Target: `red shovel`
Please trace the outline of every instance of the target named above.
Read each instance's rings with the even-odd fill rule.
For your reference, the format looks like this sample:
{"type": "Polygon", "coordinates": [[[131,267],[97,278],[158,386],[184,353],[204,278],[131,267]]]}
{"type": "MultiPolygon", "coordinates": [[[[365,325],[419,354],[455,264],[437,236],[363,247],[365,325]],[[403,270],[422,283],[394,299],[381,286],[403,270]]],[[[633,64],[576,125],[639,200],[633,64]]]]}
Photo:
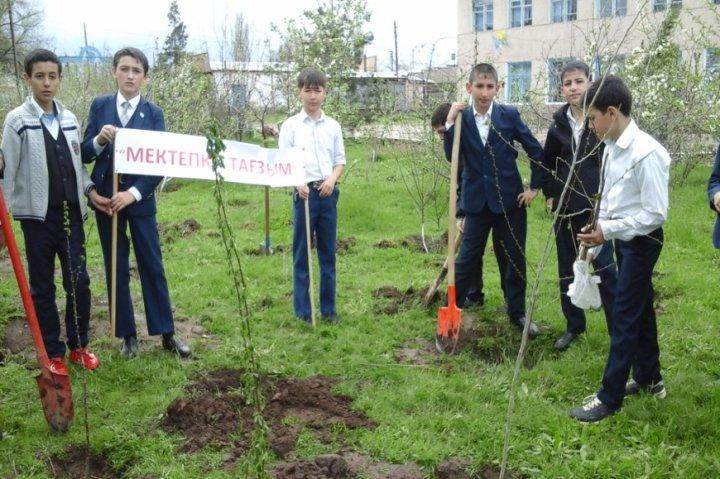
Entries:
{"type": "Polygon", "coordinates": [[[441,353],[446,352],[450,354],[454,353],[459,337],[462,310],[457,307],[455,285],[455,239],[457,234],[456,221],[457,177],[460,141],[461,137],[462,112],[456,116],[451,162],[449,201],[448,251],[446,263],[448,268],[448,281],[447,306],[439,308],[436,335],[436,349],[441,353]]]}
{"type": "Polygon", "coordinates": [[[51,370],[51,364],[48,357],[41,334],[35,309],[28,286],[16,241],[13,233],[2,190],[0,188],[0,221],[2,225],[2,232],[6,242],[27,317],[28,324],[33,337],[41,370],[36,379],[46,420],[54,430],[61,432],[67,432],[74,415],[70,379],[67,374],[59,374],[51,370]]]}

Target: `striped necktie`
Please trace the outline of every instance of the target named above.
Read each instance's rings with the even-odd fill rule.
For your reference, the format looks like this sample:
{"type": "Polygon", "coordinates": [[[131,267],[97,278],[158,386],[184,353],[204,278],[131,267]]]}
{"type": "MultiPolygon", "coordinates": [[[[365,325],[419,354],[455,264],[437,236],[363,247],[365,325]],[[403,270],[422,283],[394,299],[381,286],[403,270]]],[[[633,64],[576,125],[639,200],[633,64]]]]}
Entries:
{"type": "Polygon", "coordinates": [[[129,112],[131,105],[128,101],[125,101],[121,104],[122,110],[120,117],[120,120],[123,127],[126,126],[129,121],[130,117],[129,112]]]}

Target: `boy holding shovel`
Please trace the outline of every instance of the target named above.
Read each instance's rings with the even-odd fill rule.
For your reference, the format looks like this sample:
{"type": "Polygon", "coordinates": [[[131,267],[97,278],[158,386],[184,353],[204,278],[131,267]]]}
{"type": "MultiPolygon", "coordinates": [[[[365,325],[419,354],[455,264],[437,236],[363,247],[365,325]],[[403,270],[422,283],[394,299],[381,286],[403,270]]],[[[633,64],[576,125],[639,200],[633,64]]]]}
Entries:
{"type": "Polygon", "coordinates": [[[336,281],[335,268],[335,251],[337,228],[337,206],[339,191],[335,185],[343,170],[346,163],[342,131],[338,122],[324,114],[321,107],[326,95],[327,77],[321,72],[310,67],[300,72],[297,79],[298,92],[303,105],[302,110],[284,122],[280,130],[279,148],[301,147],[306,153],[306,183],[295,188],[294,204],[293,256],[294,260],[294,311],[297,318],[312,325],[312,313],[310,293],[310,272],[308,238],[306,223],[315,234],[320,270],[320,301],[322,318],[334,325],[339,322],[335,302],[336,281]]]}

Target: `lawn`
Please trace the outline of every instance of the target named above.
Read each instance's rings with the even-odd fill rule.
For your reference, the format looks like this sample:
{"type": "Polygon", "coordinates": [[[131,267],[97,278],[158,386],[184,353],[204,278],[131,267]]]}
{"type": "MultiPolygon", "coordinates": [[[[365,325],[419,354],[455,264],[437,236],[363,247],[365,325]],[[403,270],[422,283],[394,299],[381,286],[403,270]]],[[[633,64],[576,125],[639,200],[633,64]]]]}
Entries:
{"type": "MultiPolygon", "coordinates": [[[[486,308],[466,312],[486,334],[456,356],[438,357],[423,349],[434,336],[435,309],[427,311],[417,302],[404,303],[397,314],[381,314],[382,300],[372,293],[383,286],[418,290],[432,283],[443,255],[400,245],[402,238],[419,234],[420,222],[401,180],[395,145],[384,145],[373,163],[367,144],[348,144],[348,171],[340,186],[338,239],[356,238],[337,259],[340,326],[320,324],[315,332],[294,319],[292,310],[291,197],[287,189],[271,191],[272,257],[247,254],[263,241],[263,193],[261,188],[227,184],[228,206],[247,279],[254,338],[261,369],[269,375],[300,378],[322,375],[337,379],[334,392],[352,397],[352,408],[365,414],[376,427],[334,427],[329,441],[303,430],[289,458],[307,458],[340,451],[355,451],[392,464],[415,463],[425,477],[435,477],[435,468],[447,457],[464,457],[475,471],[499,466],[509,391],[519,338],[497,308],[502,304],[496,264],[489,250],[485,262],[486,308]],[[399,348],[421,350],[413,360],[397,361],[399,348]],[[388,239],[397,247],[380,248],[373,245],[388,239]]],[[[601,313],[589,313],[587,334],[563,354],[553,351],[552,343],[565,327],[559,304],[554,250],[543,272],[535,317],[544,334],[530,344],[526,366],[521,372],[512,430],[509,469],[526,477],[604,478],[649,477],[707,478],[720,476],[720,329],[718,325],[720,256],[710,246],[713,216],[707,206],[705,190],[709,167],[698,167],[683,187],[673,187],[665,243],[655,276],[661,358],[668,395],[663,401],[647,396],[628,399],[621,413],[597,425],[583,425],[569,419],[566,411],[598,388],[608,348],[608,336],[601,313]]],[[[92,343],[104,364],[87,378],[89,427],[92,450],[105,458],[121,477],[239,477],[225,462],[228,448],[210,446],[183,453],[184,436],[165,432],[160,425],[171,401],[188,394],[185,388],[195,376],[220,368],[243,368],[240,324],[216,219],[212,183],[174,179],[159,197],[158,221],[163,224],[163,253],[175,316],[196,329],[185,328],[196,356],[186,362],[161,351],[158,341],[142,343],[140,357],[126,362],[105,334],[92,343]]],[[[0,432],[0,477],[50,477],[49,458],[84,442],[81,372],[72,368],[76,418],[69,434],[50,433],[41,412],[31,365],[25,352],[11,353],[0,340],[0,432]]],[[[94,298],[93,322],[108,323],[98,234],[91,218],[86,225],[88,261],[94,298]]],[[[528,271],[531,285],[550,230],[550,218],[538,197],[529,212],[528,271]]],[[[0,260],[0,336],[23,311],[5,252],[0,260]]],[[[430,235],[437,236],[444,230],[429,222],[430,235]]],[[[139,284],[134,280],[132,290],[139,300],[139,284]]]]}

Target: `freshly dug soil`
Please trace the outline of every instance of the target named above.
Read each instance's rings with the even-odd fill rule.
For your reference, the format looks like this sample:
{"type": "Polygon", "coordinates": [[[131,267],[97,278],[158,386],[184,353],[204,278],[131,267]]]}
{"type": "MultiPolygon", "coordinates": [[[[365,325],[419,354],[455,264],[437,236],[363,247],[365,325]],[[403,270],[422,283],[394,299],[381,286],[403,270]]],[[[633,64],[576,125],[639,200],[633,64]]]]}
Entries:
{"type": "Polygon", "coordinates": [[[66,450],[63,455],[53,456],[49,459],[48,464],[50,475],[58,479],[75,479],[88,477],[102,479],[111,479],[120,478],[121,474],[116,473],[110,466],[104,457],[91,452],[89,456],[86,446],[72,446],[66,450]],[[88,456],[89,458],[89,470],[85,468],[88,466],[88,456]]]}
{"type": "Polygon", "coordinates": [[[272,476],[277,479],[324,479],[347,478],[388,479],[423,479],[422,471],[416,463],[394,464],[376,460],[369,456],[350,452],[339,454],[331,454],[319,456],[315,458],[283,463],[273,467],[272,476]]]}
{"type": "Polygon", "coordinates": [[[383,286],[373,291],[372,295],[375,299],[373,310],[374,314],[395,315],[408,309],[416,304],[420,304],[425,296],[429,288],[425,288],[418,290],[411,286],[404,293],[393,286],[383,286]]]}
{"type": "MultiPolygon", "coordinates": [[[[230,468],[249,447],[253,427],[253,408],[247,405],[242,392],[243,370],[222,369],[213,372],[195,381],[187,388],[188,396],[176,399],[168,406],[166,414],[161,421],[161,428],[167,432],[183,434],[186,439],[181,448],[184,452],[196,451],[207,445],[218,448],[231,448],[224,461],[230,468]]],[[[305,428],[309,429],[323,442],[332,441],[334,428],[341,425],[348,428],[372,428],[377,425],[368,419],[362,412],[351,410],[351,397],[334,394],[331,390],[336,381],[327,377],[319,376],[302,379],[284,379],[266,376],[261,379],[261,383],[266,405],[263,415],[269,427],[268,437],[270,448],[281,457],[294,450],[299,433],[305,428]]]]}

